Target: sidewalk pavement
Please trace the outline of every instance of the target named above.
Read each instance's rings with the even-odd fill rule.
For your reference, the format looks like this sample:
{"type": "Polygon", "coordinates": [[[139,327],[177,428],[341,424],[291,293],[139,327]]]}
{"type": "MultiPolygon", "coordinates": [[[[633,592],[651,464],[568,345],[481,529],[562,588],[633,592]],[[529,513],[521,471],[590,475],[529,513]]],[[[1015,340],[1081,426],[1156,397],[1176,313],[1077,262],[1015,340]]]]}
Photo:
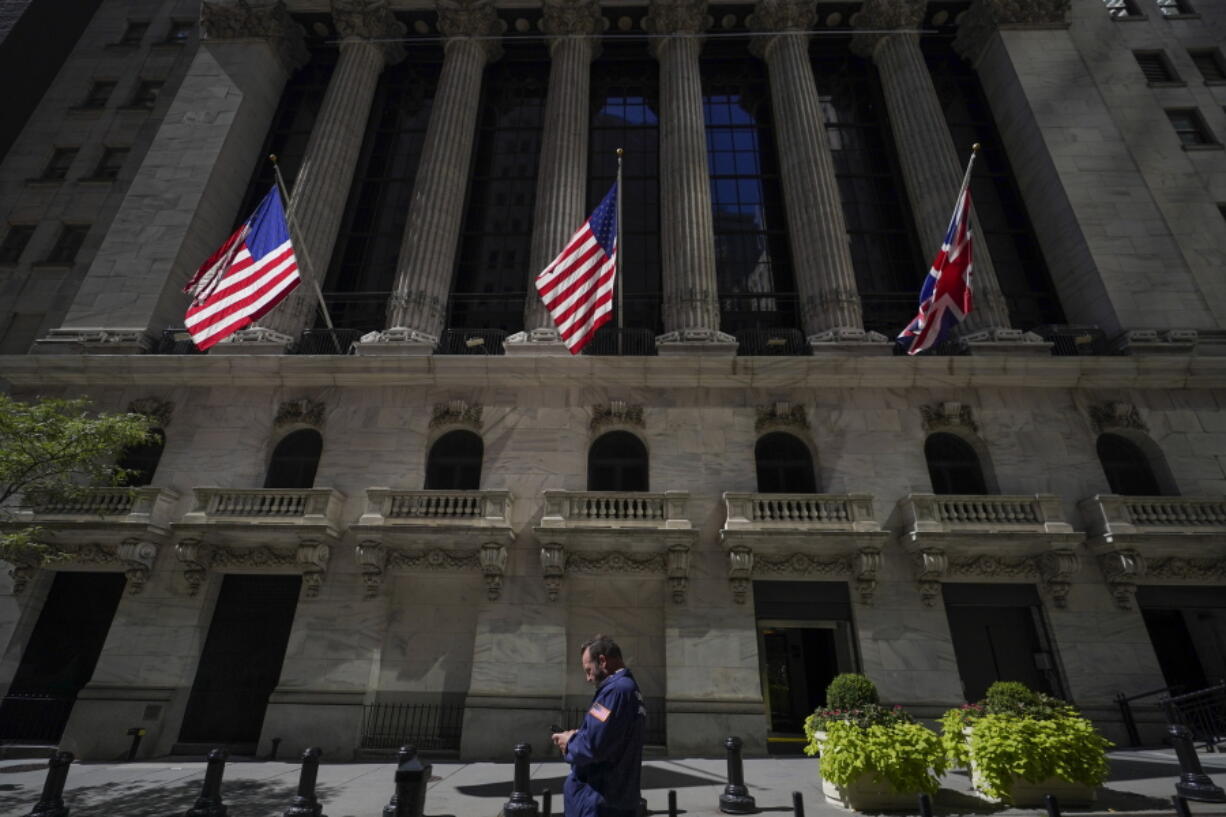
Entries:
{"type": "MultiPolygon", "coordinates": [[[[200,792],[205,766],[203,759],[175,758],[130,763],[80,762],[70,768],[63,798],[73,817],[171,817],[187,812],[200,792]]],[[[1170,799],[1180,771],[1172,749],[1160,748],[1111,752],[1112,775],[1092,809],[1064,809],[1066,814],[1138,816],[1174,813],[1170,799]]],[[[461,817],[496,817],[511,791],[512,763],[428,762],[433,764],[433,776],[426,800],[426,814],[461,817]]],[[[718,817],[718,797],[725,784],[726,764],[723,758],[653,759],[644,763],[643,793],[653,814],[666,814],[668,789],[677,790],[679,811],[687,817],[718,817]]],[[[790,813],[792,791],[801,791],[808,817],[846,817],[850,813],[825,801],[821,795],[817,761],[809,758],[746,758],[744,765],[746,783],[761,813],[790,813]]],[[[234,759],[226,767],[221,791],[231,817],[280,817],[293,801],[300,767],[292,762],[244,760],[234,759]]],[[[379,817],[393,792],[395,763],[327,763],[325,758],[319,769],[317,795],[329,817],[379,817]]],[[[0,761],[0,816],[25,817],[39,800],[47,763],[26,759],[0,761]]],[[[1008,817],[1039,814],[1036,809],[1005,809],[974,796],[965,772],[947,774],[935,803],[937,814],[993,814],[1008,817]]],[[[568,766],[557,760],[532,764],[532,792],[538,799],[544,787],[553,791],[553,813],[561,816],[561,790],[568,766]]],[[[1226,785],[1226,755],[1200,754],[1204,770],[1220,785],[1226,785]]],[[[1193,815],[1226,815],[1226,805],[1192,803],[1193,815]]]]}

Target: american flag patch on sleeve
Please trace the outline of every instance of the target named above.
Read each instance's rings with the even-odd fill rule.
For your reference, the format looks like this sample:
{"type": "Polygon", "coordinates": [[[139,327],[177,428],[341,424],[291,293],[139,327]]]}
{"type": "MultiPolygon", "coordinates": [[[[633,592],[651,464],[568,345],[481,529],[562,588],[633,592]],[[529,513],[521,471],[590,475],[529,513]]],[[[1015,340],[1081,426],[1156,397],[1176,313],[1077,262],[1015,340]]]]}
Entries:
{"type": "Polygon", "coordinates": [[[599,703],[593,703],[593,704],[588,713],[602,723],[606,722],[611,714],[611,710],[599,703]]]}

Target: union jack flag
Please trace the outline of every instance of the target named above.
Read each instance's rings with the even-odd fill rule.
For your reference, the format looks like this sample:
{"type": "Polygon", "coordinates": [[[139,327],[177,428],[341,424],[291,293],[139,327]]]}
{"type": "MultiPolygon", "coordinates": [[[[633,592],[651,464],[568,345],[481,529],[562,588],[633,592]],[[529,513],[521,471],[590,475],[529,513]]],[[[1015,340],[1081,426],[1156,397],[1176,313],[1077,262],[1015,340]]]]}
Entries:
{"type": "Polygon", "coordinates": [[[972,231],[970,221],[971,195],[969,187],[970,172],[974,159],[972,154],[947,232],[921,290],[918,316],[897,336],[900,342],[910,341],[906,354],[913,355],[935,346],[951,328],[964,319],[972,308],[972,231]]]}

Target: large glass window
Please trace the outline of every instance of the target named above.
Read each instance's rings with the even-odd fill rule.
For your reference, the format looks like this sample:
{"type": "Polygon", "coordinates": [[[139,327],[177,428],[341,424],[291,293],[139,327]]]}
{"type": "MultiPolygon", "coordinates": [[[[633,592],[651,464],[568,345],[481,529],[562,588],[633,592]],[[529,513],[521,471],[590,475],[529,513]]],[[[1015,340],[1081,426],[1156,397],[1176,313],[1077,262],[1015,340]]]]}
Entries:
{"type": "Polygon", "coordinates": [[[770,93],[764,63],[749,56],[742,41],[735,44],[715,43],[706,45],[702,67],[705,119],[715,242],[715,255],[722,330],[728,332],[752,328],[799,327],[799,321],[774,140],[771,128],[770,93]]]}
{"type": "Polygon", "coordinates": [[[485,73],[480,120],[454,286],[451,294],[449,328],[492,328],[515,332],[522,328],[525,297],[532,272],[529,267],[538,161],[549,72],[548,54],[542,44],[507,44],[505,55],[485,73]]]}
{"type": "Polygon", "coordinates": [[[364,142],[324,288],[325,296],[335,326],[370,331],[385,327],[387,299],[395,283],[399,253],[439,73],[442,53],[414,44],[410,58],[383,71],[376,89],[364,142]]]}
{"type": "Polygon", "coordinates": [[[930,434],[925,443],[925,453],[933,490],[937,494],[971,494],[980,495],[988,493],[979,457],[970,443],[955,434],[944,432],[930,434]]]}
{"type": "Polygon", "coordinates": [[[870,61],[851,55],[849,38],[829,36],[814,38],[810,52],[843,208],[863,314],[864,328],[893,338],[915,316],[919,290],[929,266],[915,240],[914,227],[875,70],[870,61]]]}
{"type": "Polygon", "coordinates": [[[641,40],[623,43],[606,37],[600,58],[593,63],[591,74],[591,108],[587,213],[597,206],[617,177],[617,148],[624,148],[622,200],[621,261],[625,327],[662,331],[660,259],[660,221],[658,171],[658,63],[648,55],[641,40]]]}
{"type": "Polygon", "coordinates": [[[479,490],[483,453],[483,442],[480,436],[470,431],[456,430],[445,434],[434,443],[430,450],[427,463],[425,486],[426,490],[479,490]]]}
{"type": "Polygon", "coordinates": [[[646,447],[638,437],[627,431],[613,431],[603,435],[593,442],[589,450],[588,471],[588,491],[649,491],[648,458],[646,447]]]}
{"type": "Polygon", "coordinates": [[[280,441],[274,450],[269,466],[264,486],[267,489],[307,489],[313,487],[319,460],[322,450],[322,436],[314,429],[303,429],[289,434],[280,441]]]}
{"type": "Polygon", "coordinates": [[[817,489],[812,457],[806,444],[791,434],[783,432],[774,432],[765,435],[756,442],[755,451],[758,491],[762,493],[816,493],[817,489]]]}

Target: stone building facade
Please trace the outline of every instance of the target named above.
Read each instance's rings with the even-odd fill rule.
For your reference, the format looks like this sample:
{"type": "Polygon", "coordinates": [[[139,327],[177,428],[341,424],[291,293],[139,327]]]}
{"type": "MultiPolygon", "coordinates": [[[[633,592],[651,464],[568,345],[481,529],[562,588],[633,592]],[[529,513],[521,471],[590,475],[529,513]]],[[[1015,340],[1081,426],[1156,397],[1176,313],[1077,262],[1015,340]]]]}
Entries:
{"type": "MultiPolygon", "coordinates": [[[[651,741],[674,755],[719,753],[723,735],[739,734],[753,753],[789,749],[834,672],[864,671],[889,700],[931,718],[1003,677],[1067,697],[1124,741],[1115,695],[1203,686],[1226,674],[1226,285],[1225,12],[1207,0],[865,0],[858,2],[349,0],[103,2],[0,166],[0,379],[15,396],[88,395],[99,408],[153,415],[165,444],[129,454],[147,477],[135,490],[98,490],[89,503],[23,508],[71,557],[43,568],[17,563],[0,582],[0,739],[53,739],[87,759],[121,755],[138,725],[149,756],[220,743],[263,754],[320,745],[331,758],[389,749],[404,738],[468,758],[504,757],[517,740],[546,752],[547,730],[587,704],[576,645],[598,631],[617,636],[648,700],[651,741]],[[272,184],[271,152],[285,172],[305,285],[258,323],[200,356],[183,336],[183,284],[272,184]],[[614,180],[614,147],[625,147],[622,316],[581,356],[567,355],[530,285],[614,180]],[[972,141],[984,145],[975,178],[975,309],[957,337],[932,353],[907,358],[888,341],[905,324],[954,200],[972,141]],[[316,283],[337,328],[322,328],[316,283]]],[[[1143,738],[1159,723],[1150,697],[1135,706],[1143,738]]]]}

